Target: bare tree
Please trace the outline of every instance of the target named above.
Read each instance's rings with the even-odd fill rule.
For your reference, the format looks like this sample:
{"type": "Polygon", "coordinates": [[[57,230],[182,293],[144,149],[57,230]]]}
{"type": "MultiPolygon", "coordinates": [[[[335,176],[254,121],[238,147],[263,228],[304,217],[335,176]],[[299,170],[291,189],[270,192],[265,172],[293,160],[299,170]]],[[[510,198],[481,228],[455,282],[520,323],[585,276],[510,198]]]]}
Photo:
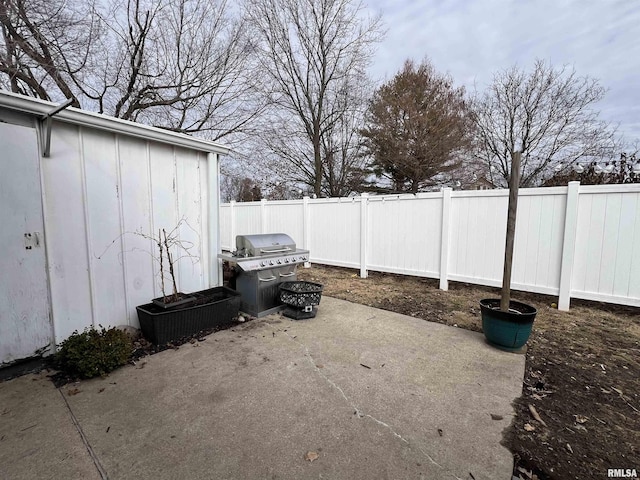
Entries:
{"type": "Polygon", "coordinates": [[[615,144],[614,131],[605,122],[601,121],[593,107],[605,94],[605,90],[595,79],[577,76],[575,70],[566,68],[555,68],[538,59],[532,71],[528,73],[515,66],[496,74],[487,90],[476,98],[474,104],[474,118],[477,136],[476,158],[484,164],[488,182],[494,186],[506,186],[510,175],[510,160],[514,151],[522,151],[522,174],[520,180],[520,187],[529,187],[541,185],[552,175],[570,170],[577,161],[597,158],[610,154],[615,144]]]}
{"type": "Polygon", "coordinates": [[[365,147],[360,134],[360,130],[364,124],[364,119],[368,98],[369,86],[365,78],[359,83],[343,90],[340,95],[335,97],[335,101],[344,103],[333,108],[337,110],[342,109],[344,113],[339,118],[324,134],[322,140],[323,172],[323,194],[332,197],[339,197],[361,192],[369,187],[368,177],[371,175],[370,162],[366,154],[365,147]]]}
{"type": "Polygon", "coordinates": [[[572,181],[578,181],[584,185],[618,184],[635,183],[640,183],[640,159],[637,152],[633,153],[621,153],[618,160],[610,160],[602,163],[596,162],[581,163],[576,165],[574,169],[555,174],[545,181],[544,186],[563,186],[572,181]]]}
{"type": "Polygon", "coordinates": [[[95,7],[93,2],[72,4],[64,0],[1,0],[0,5],[0,25],[2,32],[0,48],[0,85],[14,92],[47,100],[52,100],[60,95],[73,100],[73,106],[79,107],[77,76],[87,67],[94,52],[95,42],[100,36],[99,24],[95,15],[95,7]]]}
{"type": "Polygon", "coordinates": [[[356,141],[349,126],[346,134],[337,139],[349,121],[349,115],[359,107],[354,88],[366,78],[365,70],[371,59],[374,44],[381,38],[380,17],[364,19],[362,3],[351,0],[248,0],[245,5],[246,15],[255,31],[255,47],[266,77],[272,82],[268,94],[274,105],[263,137],[266,147],[276,158],[286,161],[279,168],[282,175],[291,181],[309,185],[317,196],[336,192],[335,182],[329,187],[326,182],[336,178],[336,167],[350,169],[353,163],[352,147],[343,145],[356,141]],[[331,169],[325,166],[331,162],[331,169]]]}
{"type": "Polygon", "coordinates": [[[455,88],[451,77],[437,72],[427,59],[417,66],[408,59],[402,69],[389,81],[376,90],[368,108],[366,127],[362,131],[369,152],[373,158],[374,171],[392,183],[390,187],[380,186],[378,190],[413,193],[446,182],[450,173],[461,166],[461,155],[469,146],[471,138],[471,122],[463,88],[455,88]]]}
{"type": "Polygon", "coordinates": [[[221,181],[221,201],[226,202],[233,200],[237,202],[247,202],[258,201],[263,198],[262,190],[259,184],[254,180],[248,177],[232,176],[223,175],[221,181]]]}
{"type": "Polygon", "coordinates": [[[261,79],[255,75],[255,58],[252,54],[247,31],[242,21],[232,16],[226,0],[116,0],[107,5],[102,2],[79,10],[73,3],[62,0],[3,0],[0,15],[3,32],[3,55],[0,59],[0,72],[6,74],[5,81],[13,91],[46,99],[73,98],[76,106],[184,133],[199,132],[213,140],[245,131],[264,106],[252,93],[261,79]]]}

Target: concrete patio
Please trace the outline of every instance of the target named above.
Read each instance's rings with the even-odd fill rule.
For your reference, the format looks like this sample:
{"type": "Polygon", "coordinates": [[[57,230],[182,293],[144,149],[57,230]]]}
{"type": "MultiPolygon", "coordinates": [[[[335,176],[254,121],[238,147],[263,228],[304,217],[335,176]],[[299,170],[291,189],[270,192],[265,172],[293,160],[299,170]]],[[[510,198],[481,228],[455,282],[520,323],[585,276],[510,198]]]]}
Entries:
{"type": "Polygon", "coordinates": [[[115,372],[108,377],[55,388],[45,374],[28,375],[0,384],[0,478],[5,479],[312,479],[510,479],[514,459],[500,441],[513,416],[512,401],[521,394],[525,356],[498,351],[486,344],[481,334],[325,297],[315,319],[295,322],[277,314],[208,336],[205,341],[162,352],[115,372]],[[319,455],[312,463],[304,458],[308,451],[319,455]],[[491,414],[504,417],[493,421],[491,414]]]}

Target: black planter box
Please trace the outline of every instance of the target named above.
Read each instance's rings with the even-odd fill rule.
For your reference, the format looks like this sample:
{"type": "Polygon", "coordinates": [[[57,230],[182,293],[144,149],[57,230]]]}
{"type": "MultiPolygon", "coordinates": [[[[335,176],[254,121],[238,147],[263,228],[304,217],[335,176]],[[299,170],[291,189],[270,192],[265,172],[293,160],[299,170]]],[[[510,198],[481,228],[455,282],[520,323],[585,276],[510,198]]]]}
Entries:
{"type": "Polygon", "coordinates": [[[210,289],[192,293],[189,295],[196,297],[195,304],[185,307],[163,308],[151,303],[136,307],[139,321],[142,332],[147,339],[155,344],[165,344],[197,333],[203,330],[209,329],[230,323],[238,314],[241,301],[239,293],[226,287],[217,287],[210,289]]]}

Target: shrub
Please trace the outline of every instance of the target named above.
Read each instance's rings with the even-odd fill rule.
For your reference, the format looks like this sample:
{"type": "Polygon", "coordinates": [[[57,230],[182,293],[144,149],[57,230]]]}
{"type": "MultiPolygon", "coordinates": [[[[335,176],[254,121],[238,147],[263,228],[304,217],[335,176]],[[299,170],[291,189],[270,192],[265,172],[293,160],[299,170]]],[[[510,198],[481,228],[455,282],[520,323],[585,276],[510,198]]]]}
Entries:
{"type": "Polygon", "coordinates": [[[97,330],[93,327],[81,333],[75,332],[60,345],[60,349],[55,356],[54,362],[57,368],[72,376],[83,378],[91,378],[97,376],[104,376],[127,362],[132,352],[132,343],[130,337],[124,332],[115,328],[106,329],[101,326],[101,330],[97,330]]]}

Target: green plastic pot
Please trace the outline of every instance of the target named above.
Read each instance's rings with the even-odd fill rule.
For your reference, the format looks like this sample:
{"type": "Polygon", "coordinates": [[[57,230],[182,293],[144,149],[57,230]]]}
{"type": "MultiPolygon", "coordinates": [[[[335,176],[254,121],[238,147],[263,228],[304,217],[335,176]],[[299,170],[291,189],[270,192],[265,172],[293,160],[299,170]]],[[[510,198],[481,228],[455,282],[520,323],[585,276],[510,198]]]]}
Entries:
{"type": "Polygon", "coordinates": [[[509,312],[500,311],[500,299],[484,299],[480,301],[483,333],[488,342],[500,348],[512,351],[522,348],[526,343],[530,335],[537,312],[535,307],[516,301],[511,301],[510,304],[509,312]]]}

